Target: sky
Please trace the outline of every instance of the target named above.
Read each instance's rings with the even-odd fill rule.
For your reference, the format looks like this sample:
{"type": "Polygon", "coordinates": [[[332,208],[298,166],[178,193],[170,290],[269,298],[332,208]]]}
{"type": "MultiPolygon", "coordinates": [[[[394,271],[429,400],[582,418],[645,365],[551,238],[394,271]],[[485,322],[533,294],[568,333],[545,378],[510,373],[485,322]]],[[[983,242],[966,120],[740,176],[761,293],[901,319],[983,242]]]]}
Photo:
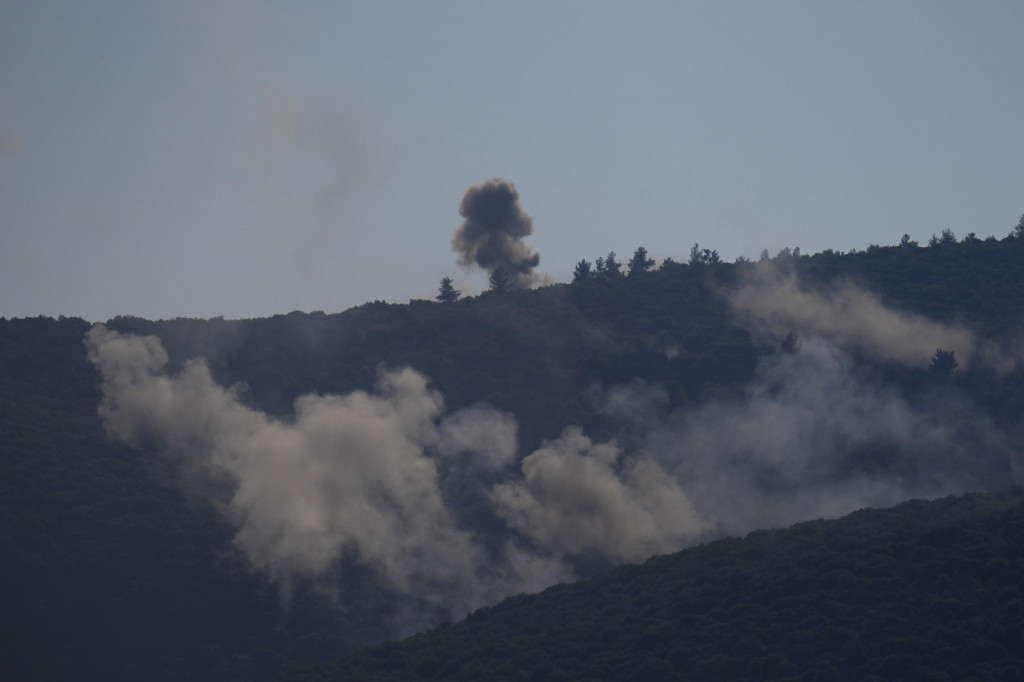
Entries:
{"type": "Polygon", "coordinates": [[[1004,237],[1024,213],[1024,3],[923,1],[493,2],[275,2],[216,0],[175,2],[0,0],[0,316],[67,315],[99,321],[121,314],[149,317],[261,317],[295,310],[336,312],[367,301],[434,297],[440,278],[449,275],[466,295],[486,289],[486,274],[459,266],[450,245],[466,188],[496,176],[514,182],[535,227],[530,242],[549,281],[569,281],[575,262],[615,251],[623,261],[641,244],[656,258],[685,259],[693,243],[717,249],[726,260],[797,246],[805,253],[897,243],[904,232],[921,242],[945,229],[1004,237]]]}

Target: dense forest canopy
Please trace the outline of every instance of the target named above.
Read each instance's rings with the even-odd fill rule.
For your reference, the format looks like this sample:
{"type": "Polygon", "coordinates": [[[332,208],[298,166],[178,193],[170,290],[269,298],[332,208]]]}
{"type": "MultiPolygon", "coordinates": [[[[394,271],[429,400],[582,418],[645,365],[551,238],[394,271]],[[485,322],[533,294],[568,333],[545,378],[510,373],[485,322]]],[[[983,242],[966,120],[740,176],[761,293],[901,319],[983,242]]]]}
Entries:
{"type": "Polygon", "coordinates": [[[267,679],[288,668],[414,632],[501,599],[720,537],[922,497],[996,489],[1021,479],[1020,426],[1024,400],[1019,341],[1024,322],[1024,238],[963,239],[944,233],[925,248],[909,242],[857,252],[802,255],[795,248],[755,262],[724,263],[713,249],[694,247],[689,263],[653,262],[639,248],[624,268],[612,253],[578,266],[573,282],[526,290],[503,287],[471,298],[451,294],[406,305],[371,303],[336,314],[298,312],[253,320],[115,318],[96,328],[79,318],[0,320],[1,555],[6,575],[4,601],[20,627],[3,665],[22,679],[63,679],[101,673],[108,678],[267,679]]]}

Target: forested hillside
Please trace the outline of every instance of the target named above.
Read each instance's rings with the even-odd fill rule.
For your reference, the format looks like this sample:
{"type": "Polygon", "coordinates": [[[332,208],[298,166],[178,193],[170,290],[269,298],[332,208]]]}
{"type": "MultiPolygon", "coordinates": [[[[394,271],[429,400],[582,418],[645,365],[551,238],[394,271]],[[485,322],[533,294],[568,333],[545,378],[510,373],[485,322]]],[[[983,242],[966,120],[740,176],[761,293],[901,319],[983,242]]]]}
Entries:
{"type": "MultiPolygon", "coordinates": [[[[758,263],[723,263],[700,257],[627,276],[604,274],[530,291],[493,292],[453,302],[370,303],[336,314],[298,312],[254,320],[109,320],[101,332],[82,319],[0,319],[0,588],[8,622],[18,624],[0,663],[16,679],[269,679],[296,665],[339,656],[371,643],[404,636],[520,591],[530,591],[715,538],[909,499],[1000,488],[1021,479],[1020,441],[1024,376],[1017,363],[1024,324],[1024,239],[943,238],[928,246],[869,247],[865,252],[803,256],[787,251],[758,263]],[[456,567],[429,553],[440,536],[465,549],[456,567]],[[347,519],[361,509],[393,532],[364,533],[347,519]],[[345,507],[345,481],[369,481],[374,492],[345,507]],[[282,443],[291,465],[274,469],[271,444],[282,443]],[[375,538],[397,536],[406,543],[380,547],[375,538]],[[345,460],[347,437],[361,459],[345,460]]],[[[719,662],[654,655],[650,675],[734,669],[746,648],[738,647],[719,662]]],[[[783,635],[748,651],[765,666],[802,663],[783,635]]],[[[598,641],[628,641],[606,626],[595,611],[598,641]]],[[[439,661],[413,665],[419,675],[441,670],[439,661]]],[[[990,641],[1011,649],[1010,627],[990,641]]],[[[816,537],[806,526],[778,538],[816,537]]],[[[950,529],[955,554],[966,535],[950,529]]],[[[733,544],[703,547],[703,558],[733,544]]],[[[691,628],[677,613],[670,627],[691,628]]]]}
{"type": "Polygon", "coordinates": [[[742,539],[722,540],[613,571],[591,580],[551,588],[539,595],[517,597],[478,611],[457,625],[445,625],[402,642],[376,646],[348,659],[287,677],[294,682],[434,680],[635,680],[643,682],[773,680],[1019,680],[1024,674],[1024,490],[1016,488],[1007,492],[908,502],[889,509],[860,511],[838,520],[806,522],[781,531],[757,531],[742,539]]]}

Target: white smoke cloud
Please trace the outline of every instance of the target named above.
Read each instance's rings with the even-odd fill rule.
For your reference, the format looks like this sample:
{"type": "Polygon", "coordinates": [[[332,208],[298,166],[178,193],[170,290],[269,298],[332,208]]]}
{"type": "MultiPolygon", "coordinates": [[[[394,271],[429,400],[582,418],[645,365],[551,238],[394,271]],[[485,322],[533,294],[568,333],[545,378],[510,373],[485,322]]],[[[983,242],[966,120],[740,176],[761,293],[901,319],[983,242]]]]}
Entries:
{"type": "Polygon", "coordinates": [[[576,579],[575,575],[565,562],[558,557],[541,554],[511,541],[506,544],[504,555],[512,576],[506,579],[506,583],[516,583],[524,593],[537,593],[555,584],[567,582],[576,579]]]}
{"type": "Polygon", "coordinates": [[[625,384],[602,389],[596,385],[591,388],[589,397],[598,412],[619,422],[628,424],[635,429],[648,430],[656,427],[664,417],[669,401],[668,393],[663,387],[650,384],[641,380],[634,380],[625,384]]]}
{"type": "Polygon", "coordinates": [[[630,458],[618,472],[616,466],[622,454],[614,443],[594,444],[579,428],[569,427],[557,439],[550,441],[522,461],[523,480],[495,485],[492,494],[498,512],[511,526],[545,547],[560,554],[580,554],[593,551],[621,560],[638,560],[656,553],[677,550],[708,530],[711,525],[698,516],[678,485],[655,461],[642,457],[630,458]]]}
{"type": "Polygon", "coordinates": [[[196,458],[234,485],[227,505],[238,529],[236,542],[255,564],[278,576],[321,573],[346,550],[354,550],[398,590],[410,591],[426,582],[472,581],[477,552],[471,537],[457,528],[440,495],[436,465],[424,452],[424,445],[436,437],[434,423],[444,407],[440,394],[427,388],[425,378],[409,369],[382,373],[375,394],[357,392],[344,396],[303,396],[296,401],[294,421],[277,420],[243,406],[232,391],[216,386],[203,362],[191,361],[177,377],[157,375],[168,359],[157,338],[124,336],[98,325],[87,334],[89,357],[102,372],[104,398],[99,411],[110,433],[131,443],[154,442],[184,458],[196,458]]]}
{"type": "MultiPolygon", "coordinates": [[[[303,395],[295,401],[293,419],[274,418],[243,405],[236,390],[217,386],[203,360],[188,361],[177,374],[167,373],[168,355],[157,338],[124,335],[97,324],[85,337],[89,358],[101,373],[103,398],[98,410],[109,435],[139,447],[149,446],[176,457],[186,472],[220,482],[204,488],[224,496],[213,500],[236,527],[235,543],[255,566],[286,582],[297,576],[323,576],[344,555],[368,564],[395,590],[459,613],[517,592],[536,591],[574,576],[564,556],[589,550],[607,553],[612,558],[642,558],[653,552],[680,548],[700,526],[682,528],[693,513],[665,473],[651,460],[632,461],[618,474],[612,467],[619,455],[612,445],[591,446],[581,433],[555,443],[578,448],[565,453],[567,465],[591,477],[576,484],[597,486],[591,504],[613,505],[605,511],[589,507],[537,511],[562,526],[537,534],[535,523],[520,528],[533,545],[512,539],[489,556],[482,541],[460,526],[444,501],[437,456],[468,469],[449,472],[460,483],[483,486],[476,472],[499,472],[515,464],[517,427],[514,417],[481,403],[445,416],[443,398],[422,375],[408,368],[381,372],[374,393],[358,391],[345,395],[303,395]],[[557,541],[572,524],[591,526],[601,535],[583,543],[557,541]],[[579,513],[578,520],[556,517],[579,513]]],[[[550,479],[551,444],[523,460],[525,492],[538,485],[569,486],[570,479],[550,479]]],[[[524,482],[497,485],[494,500],[524,482]]]]}
{"type": "Polygon", "coordinates": [[[535,591],[573,575],[565,559],[594,552],[615,560],[638,560],[657,552],[678,550],[711,527],[695,511],[674,480],[652,459],[625,455],[612,443],[595,444],[574,428],[526,457],[516,469],[516,419],[482,403],[444,416],[444,401],[423,376],[408,368],[382,372],[373,393],[357,391],[346,395],[304,395],[295,401],[292,420],[277,419],[243,405],[235,390],[217,386],[203,360],[188,361],[177,375],[164,372],[169,358],[157,338],[122,335],[97,324],[85,337],[90,359],[101,373],[103,396],[99,412],[110,435],[137,446],[150,445],[178,457],[185,469],[218,479],[227,496],[217,502],[236,526],[235,542],[254,565],[279,578],[322,575],[344,554],[372,566],[396,590],[429,599],[432,595],[466,607],[522,591],[535,591]],[[528,542],[509,540],[497,555],[487,558],[481,541],[459,525],[444,499],[436,455],[466,469],[449,472],[460,483],[484,487],[476,472],[501,472],[514,478],[493,485],[488,496],[495,512],[528,542]]]}
{"type": "Polygon", "coordinates": [[[89,357],[101,373],[103,398],[98,412],[110,434],[135,445],[149,445],[178,457],[185,469],[216,478],[224,497],[213,500],[236,526],[235,542],[254,565],[280,578],[324,575],[342,557],[352,557],[372,567],[395,590],[460,613],[519,591],[535,591],[571,577],[574,558],[600,556],[613,561],[630,561],[677,550],[714,534],[736,534],[900,501],[994,486],[1021,474],[1021,459],[1009,438],[968,401],[947,392],[912,400],[875,379],[832,342],[805,335],[793,351],[765,358],[743,396],[671,413],[662,389],[637,381],[590,395],[603,415],[624,428],[622,441],[595,443],[574,426],[517,462],[515,418],[482,403],[445,415],[443,398],[422,375],[408,368],[382,372],[374,392],[302,396],[295,401],[293,419],[274,418],[244,405],[235,390],[217,386],[202,360],[188,361],[179,373],[166,373],[167,355],[157,338],[126,336],[97,325],[86,336],[89,357]],[[442,490],[478,490],[513,533],[496,545],[461,526],[442,490]]]}
{"type": "Polygon", "coordinates": [[[874,357],[916,366],[926,366],[937,349],[954,350],[961,361],[968,362],[976,348],[975,338],[971,332],[962,327],[938,323],[916,314],[902,313],[888,307],[875,295],[845,281],[828,293],[818,293],[801,288],[795,274],[783,272],[770,263],[752,265],[744,283],[728,292],[728,299],[741,322],[763,337],[781,339],[790,333],[828,337],[842,346],[865,351],[874,357]]]}
{"type": "MultiPolygon", "coordinates": [[[[837,347],[820,339],[801,339],[795,353],[767,357],[741,399],[721,400],[659,420],[636,435],[641,447],[677,479],[699,513],[717,520],[719,533],[739,534],[758,528],[783,526],[806,519],[838,516],[862,507],[890,505],[914,496],[926,497],[991,487],[1011,476],[1017,456],[1006,434],[997,430],[983,413],[965,399],[946,393],[922,403],[910,401],[893,387],[877,382],[837,347]]],[[[644,398],[648,389],[639,387],[639,400],[644,398]]]]}
{"type": "Polygon", "coordinates": [[[501,468],[514,462],[517,454],[517,423],[513,416],[499,411],[486,404],[478,404],[459,411],[443,419],[440,426],[437,446],[440,453],[447,455],[455,455],[466,452],[473,453],[490,468],[501,468]]]}

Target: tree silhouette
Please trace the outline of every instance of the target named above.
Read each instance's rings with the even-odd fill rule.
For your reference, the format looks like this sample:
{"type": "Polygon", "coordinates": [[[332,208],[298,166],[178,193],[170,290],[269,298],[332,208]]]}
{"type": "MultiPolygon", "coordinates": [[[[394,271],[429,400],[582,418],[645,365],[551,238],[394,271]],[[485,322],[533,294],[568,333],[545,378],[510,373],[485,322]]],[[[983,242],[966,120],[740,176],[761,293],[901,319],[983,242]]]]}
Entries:
{"type": "Polygon", "coordinates": [[[592,274],[591,265],[586,259],[582,259],[576,266],[574,271],[572,283],[576,284],[590,279],[592,274]]]}
{"type": "Polygon", "coordinates": [[[720,262],[720,258],[719,253],[715,250],[705,248],[701,249],[699,243],[695,243],[690,251],[689,260],[690,265],[712,265],[720,262]]]}
{"type": "Polygon", "coordinates": [[[647,249],[640,245],[636,250],[628,263],[628,275],[631,276],[642,274],[648,272],[654,265],[654,260],[648,257],[647,249]]]}
{"type": "Polygon", "coordinates": [[[435,298],[442,303],[454,303],[461,295],[461,291],[454,288],[452,278],[446,276],[440,281],[439,292],[435,298]]]}
{"type": "Polygon", "coordinates": [[[507,291],[511,288],[511,280],[507,272],[503,266],[498,266],[490,273],[489,280],[490,290],[499,293],[503,293],[507,291]]]}
{"type": "Polygon", "coordinates": [[[949,229],[944,229],[938,238],[934,233],[929,241],[929,247],[944,246],[951,246],[956,245],[958,241],[953,231],[949,229]]]}
{"type": "Polygon", "coordinates": [[[610,277],[618,277],[622,275],[621,270],[622,264],[616,260],[616,255],[614,251],[610,251],[604,260],[604,264],[605,274],[610,277]]]}
{"type": "Polygon", "coordinates": [[[947,377],[959,366],[955,358],[955,351],[950,350],[948,351],[940,348],[936,350],[929,366],[929,371],[938,376],[947,377]]]}

